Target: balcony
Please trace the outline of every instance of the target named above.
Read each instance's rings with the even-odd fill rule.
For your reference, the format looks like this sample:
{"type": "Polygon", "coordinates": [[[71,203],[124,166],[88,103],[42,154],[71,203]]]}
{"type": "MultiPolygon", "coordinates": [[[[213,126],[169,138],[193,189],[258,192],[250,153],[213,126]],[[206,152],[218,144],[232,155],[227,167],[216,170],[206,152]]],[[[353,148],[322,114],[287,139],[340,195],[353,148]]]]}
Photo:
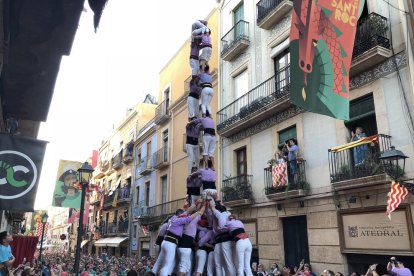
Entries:
{"type": "Polygon", "coordinates": [[[133,141],[129,142],[125,148],[123,158],[123,162],[126,164],[128,164],[132,162],[133,160],[133,141]]]}
{"type": "Polygon", "coordinates": [[[141,201],[137,203],[139,204],[133,206],[133,216],[134,220],[137,220],[147,212],[147,208],[148,208],[146,205],[146,201],[144,200],[141,201]]]}
{"type": "Polygon", "coordinates": [[[113,157],[112,157],[111,161],[112,169],[116,170],[122,167],[123,165],[122,159],[123,157],[123,150],[120,151],[120,152],[113,157]]]}
{"type": "Polygon", "coordinates": [[[241,54],[250,44],[249,37],[249,23],[243,20],[239,20],[233,27],[230,31],[225,34],[221,40],[221,56],[223,60],[227,61],[231,61],[241,54]]]}
{"type": "Polygon", "coordinates": [[[287,180],[287,185],[283,185],[279,186],[274,185],[273,177],[272,168],[271,166],[264,169],[265,195],[271,200],[277,201],[304,196],[308,193],[309,185],[306,180],[306,173],[305,169],[306,161],[302,159],[298,159],[294,161],[285,162],[286,166],[285,172],[287,180]]]}
{"type": "Polygon", "coordinates": [[[138,219],[141,225],[158,224],[165,220],[167,217],[175,213],[177,209],[182,208],[185,203],[186,198],[184,198],[172,201],[149,207],[143,208],[142,213],[142,214],[138,219]]]}
{"type": "Polygon", "coordinates": [[[389,181],[379,159],[380,155],[386,150],[390,149],[391,143],[391,136],[379,134],[354,142],[353,142],[328,150],[330,175],[331,184],[336,191],[355,188],[360,188],[383,184],[389,181]]]}
{"type": "Polygon", "coordinates": [[[104,235],[112,235],[110,236],[117,235],[127,235],[129,231],[129,220],[124,220],[126,221],[120,222],[121,221],[110,223],[108,223],[107,226],[105,226],[101,227],[101,234],[104,235]]]}
{"type": "Polygon", "coordinates": [[[106,173],[108,171],[109,167],[109,162],[106,160],[102,161],[100,164],[101,172],[106,173]]]}
{"type": "Polygon", "coordinates": [[[364,71],[388,59],[392,54],[389,36],[389,27],[387,18],[384,17],[375,13],[371,13],[366,18],[362,18],[358,21],[353,53],[353,59],[351,65],[350,75],[352,76],[364,71]]]}
{"type": "Polygon", "coordinates": [[[290,88],[289,65],[288,67],[283,68],[274,76],[268,79],[222,109],[217,114],[218,121],[217,130],[220,135],[227,137],[238,132],[243,129],[256,124],[261,121],[285,109],[290,106],[289,99],[289,86],[290,88]]]}
{"type": "Polygon", "coordinates": [[[168,147],[164,147],[160,149],[155,153],[153,154],[154,156],[154,168],[157,169],[162,169],[168,166],[170,161],[169,158],[169,149],[168,147]]]}
{"type": "Polygon", "coordinates": [[[141,176],[144,176],[149,174],[154,170],[153,166],[152,161],[149,157],[143,157],[139,165],[139,171],[138,171],[141,176]]]}
{"type": "Polygon", "coordinates": [[[99,193],[94,192],[90,197],[90,203],[91,205],[95,205],[99,203],[100,203],[101,198],[101,194],[99,193]]]}
{"type": "Polygon", "coordinates": [[[268,30],[274,26],[278,22],[285,17],[285,16],[293,7],[293,0],[261,0],[256,4],[257,8],[257,23],[258,27],[268,30]]]}
{"type": "Polygon", "coordinates": [[[248,205],[252,204],[252,200],[253,198],[251,182],[252,182],[252,175],[242,175],[234,177],[223,180],[221,189],[222,199],[226,206],[232,207],[248,205]]]}
{"type": "Polygon", "coordinates": [[[163,102],[158,105],[155,111],[155,116],[154,120],[155,124],[159,125],[169,120],[170,116],[169,111],[169,100],[164,100],[163,102]]]}
{"type": "Polygon", "coordinates": [[[112,206],[113,206],[116,193],[118,195],[116,203],[119,204],[125,203],[129,203],[131,199],[130,196],[130,190],[127,185],[127,187],[121,188],[117,188],[111,195],[105,196],[104,201],[104,208],[106,208],[112,206]]]}

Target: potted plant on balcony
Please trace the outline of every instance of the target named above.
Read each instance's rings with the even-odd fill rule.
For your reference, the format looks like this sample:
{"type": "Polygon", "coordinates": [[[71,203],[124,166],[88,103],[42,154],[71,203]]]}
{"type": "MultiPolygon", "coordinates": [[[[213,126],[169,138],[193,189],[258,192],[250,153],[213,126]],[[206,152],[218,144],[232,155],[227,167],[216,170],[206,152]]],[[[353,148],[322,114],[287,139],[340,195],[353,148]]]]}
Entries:
{"type": "Polygon", "coordinates": [[[223,198],[223,202],[227,202],[230,201],[235,200],[236,195],[236,191],[233,187],[225,186],[227,187],[222,187],[221,190],[223,198]]]}

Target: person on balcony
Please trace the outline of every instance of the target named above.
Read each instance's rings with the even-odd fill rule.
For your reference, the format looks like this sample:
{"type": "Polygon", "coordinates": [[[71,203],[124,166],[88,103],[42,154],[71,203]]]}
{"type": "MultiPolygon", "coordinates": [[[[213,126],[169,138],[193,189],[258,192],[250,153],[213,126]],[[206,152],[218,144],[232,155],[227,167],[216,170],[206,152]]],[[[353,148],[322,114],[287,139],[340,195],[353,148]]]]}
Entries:
{"type": "Polygon", "coordinates": [[[187,199],[189,207],[192,203],[197,201],[200,197],[200,190],[202,186],[202,183],[201,176],[197,174],[194,174],[197,172],[198,168],[194,166],[191,171],[192,174],[187,177],[187,199]]]}
{"type": "Polygon", "coordinates": [[[207,111],[211,114],[213,113],[212,112],[210,104],[212,99],[214,95],[214,92],[212,86],[212,77],[209,72],[209,67],[208,65],[204,67],[204,68],[199,75],[200,80],[200,84],[202,88],[201,95],[201,101],[202,117],[206,117],[206,113],[207,111]]]}
{"type": "Polygon", "coordinates": [[[198,76],[198,75],[193,76],[190,82],[190,92],[187,98],[188,117],[190,121],[197,118],[199,115],[199,102],[201,91],[202,90],[199,82],[200,80],[198,76]]]}
{"type": "MultiPolygon", "coordinates": [[[[365,159],[368,150],[368,146],[365,144],[355,147],[354,147],[353,151],[355,166],[359,166],[362,165],[365,159]]],[[[351,133],[351,142],[357,141],[362,139],[366,137],[366,135],[363,131],[363,127],[357,127],[354,132],[353,130],[351,133]]]]}
{"type": "Polygon", "coordinates": [[[196,120],[192,120],[191,122],[187,123],[186,128],[186,149],[188,157],[188,173],[190,176],[192,167],[199,167],[200,158],[199,156],[200,152],[199,145],[199,139],[201,131],[203,128],[203,126],[201,122],[196,120]]]}
{"type": "MultiPolygon", "coordinates": [[[[197,216],[203,214],[199,211],[191,215],[186,215],[192,212],[196,207],[196,205],[192,205],[186,212],[182,209],[178,209],[175,214],[171,219],[167,228],[167,232],[161,245],[161,252],[159,256],[160,260],[159,268],[161,266],[160,276],[164,276],[171,275],[174,268],[175,262],[176,249],[183,232],[184,225],[189,223],[197,216]]],[[[158,267],[152,271],[152,272],[158,275],[158,267]]]]}
{"type": "Polygon", "coordinates": [[[183,232],[182,236],[178,244],[179,268],[179,276],[186,276],[191,273],[192,267],[192,248],[195,241],[195,237],[197,232],[197,227],[198,223],[201,219],[201,214],[205,214],[204,213],[206,207],[204,203],[200,210],[190,223],[184,225],[183,232]]]}
{"type": "Polygon", "coordinates": [[[207,276],[214,276],[214,245],[213,247],[214,241],[214,235],[212,229],[208,227],[209,225],[207,218],[202,218],[198,223],[197,229],[198,233],[197,235],[198,239],[197,243],[198,247],[196,254],[196,263],[195,276],[201,276],[203,273],[207,261],[207,276]]]}
{"type": "Polygon", "coordinates": [[[296,182],[297,179],[298,169],[297,159],[299,148],[297,145],[297,141],[294,137],[286,142],[286,147],[288,151],[288,164],[289,162],[288,171],[288,178],[289,182],[296,182]]]}
{"type": "Polygon", "coordinates": [[[211,112],[207,112],[207,117],[194,120],[195,123],[201,123],[203,131],[203,158],[204,166],[206,167],[208,163],[208,161],[211,161],[212,165],[211,169],[215,170],[214,163],[214,155],[216,144],[215,127],[215,123],[211,116],[211,112]]]}

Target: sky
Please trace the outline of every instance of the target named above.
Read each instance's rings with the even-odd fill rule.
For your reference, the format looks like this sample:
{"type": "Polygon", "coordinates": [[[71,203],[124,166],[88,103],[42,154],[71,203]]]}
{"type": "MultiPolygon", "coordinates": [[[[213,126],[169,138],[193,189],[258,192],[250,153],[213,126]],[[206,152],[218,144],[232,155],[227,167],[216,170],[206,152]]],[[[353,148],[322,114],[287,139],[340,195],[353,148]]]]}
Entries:
{"type": "Polygon", "coordinates": [[[109,0],[103,12],[98,32],[95,34],[93,27],[93,13],[85,0],[85,10],[82,14],[70,56],[63,56],[47,121],[41,124],[38,138],[49,142],[47,147],[36,198],[35,210],[50,208],[59,159],[84,162],[92,154],[92,150],[99,148],[101,141],[108,137],[112,129],[125,115],[127,109],[144,100],[146,94],[158,95],[158,73],[190,36],[192,22],[206,17],[217,4],[215,0],[109,0]]]}

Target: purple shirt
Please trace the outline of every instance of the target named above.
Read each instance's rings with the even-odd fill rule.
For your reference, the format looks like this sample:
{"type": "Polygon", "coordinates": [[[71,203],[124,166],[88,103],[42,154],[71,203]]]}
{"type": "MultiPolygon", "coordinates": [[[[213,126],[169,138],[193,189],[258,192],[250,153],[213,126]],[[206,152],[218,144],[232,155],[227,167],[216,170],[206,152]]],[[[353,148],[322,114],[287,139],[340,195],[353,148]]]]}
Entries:
{"type": "Polygon", "coordinates": [[[224,229],[226,229],[231,232],[231,231],[242,228],[243,229],[244,229],[244,225],[241,221],[236,219],[231,219],[233,220],[228,220],[224,227],[224,229]]]}
{"type": "Polygon", "coordinates": [[[199,213],[192,221],[184,226],[183,230],[183,234],[187,235],[194,238],[196,236],[198,220],[199,222],[201,218],[201,216],[199,213]]]}
{"type": "Polygon", "coordinates": [[[160,227],[159,231],[158,236],[164,237],[167,231],[168,226],[168,222],[166,223],[165,223],[160,227]]]}
{"type": "Polygon", "coordinates": [[[211,85],[212,81],[212,78],[210,74],[208,73],[201,73],[198,75],[200,79],[200,84],[206,83],[210,83],[211,85]]]}
{"type": "Polygon", "coordinates": [[[201,91],[202,89],[199,84],[195,81],[190,85],[190,93],[197,93],[199,96],[201,93],[201,91]]]}
{"type": "Polygon", "coordinates": [[[215,124],[213,119],[209,117],[204,117],[206,118],[201,117],[203,118],[199,118],[195,120],[195,122],[200,123],[201,123],[201,124],[204,129],[208,128],[213,129],[215,129],[215,124]]]}
{"type": "Polygon", "coordinates": [[[199,53],[199,45],[197,43],[193,42],[191,42],[190,58],[192,58],[192,56],[197,57],[198,59],[199,53]]]}
{"type": "Polygon", "coordinates": [[[209,168],[205,169],[200,169],[199,172],[200,177],[201,175],[201,180],[204,181],[211,182],[215,182],[217,177],[216,176],[216,172],[211,169],[207,169],[209,168]]]}
{"type": "Polygon", "coordinates": [[[201,228],[204,230],[200,230],[199,233],[199,238],[198,245],[199,247],[204,246],[204,245],[213,241],[214,235],[212,230],[209,230],[205,228],[201,228]]]}
{"type": "Polygon", "coordinates": [[[184,225],[190,223],[192,220],[192,216],[182,217],[173,216],[169,222],[168,231],[180,237],[182,236],[183,230],[184,225]]]}
{"type": "Polygon", "coordinates": [[[394,275],[401,276],[412,276],[412,275],[411,271],[407,268],[399,268],[395,267],[391,269],[391,271],[394,275]]]}
{"type": "Polygon", "coordinates": [[[200,46],[203,47],[212,47],[211,40],[211,39],[210,35],[206,34],[202,34],[204,35],[201,35],[201,42],[200,46]]]}
{"type": "Polygon", "coordinates": [[[214,210],[214,214],[218,221],[218,227],[222,229],[224,229],[226,225],[229,221],[228,217],[232,214],[231,213],[226,211],[225,212],[221,212],[216,209],[214,210]]]}
{"type": "Polygon", "coordinates": [[[188,123],[186,126],[186,135],[190,137],[197,138],[201,137],[200,136],[200,135],[202,124],[195,122],[197,123],[188,123]]]}
{"type": "Polygon", "coordinates": [[[200,176],[199,175],[193,176],[192,177],[191,175],[187,177],[187,187],[201,187],[202,185],[202,181],[200,176]]]}

